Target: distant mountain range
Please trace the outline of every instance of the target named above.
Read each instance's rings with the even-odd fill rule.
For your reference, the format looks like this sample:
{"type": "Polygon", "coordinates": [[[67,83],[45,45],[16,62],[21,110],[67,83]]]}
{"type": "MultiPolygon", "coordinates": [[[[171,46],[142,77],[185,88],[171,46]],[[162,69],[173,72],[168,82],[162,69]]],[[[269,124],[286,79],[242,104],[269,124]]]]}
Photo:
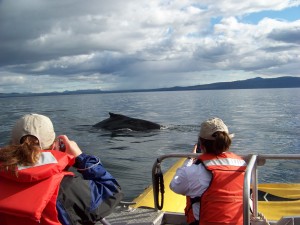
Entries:
{"type": "Polygon", "coordinates": [[[103,91],[98,89],[86,90],[69,91],[59,92],[37,93],[10,93],[8,94],[4,93],[0,93],[0,97],[15,97],[38,96],[64,95],[83,94],[108,93],[113,93],[136,92],[143,92],[166,91],[175,91],[198,90],[213,90],[236,89],[256,89],[279,88],[300,88],[300,77],[287,77],[269,78],[265,79],[265,78],[258,77],[256,78],[238,81],[228,82],[221,82],[209,84],[191,86],[181,87],[179,86],[167,88],[149,89],[122,90],[114,91],[103,91]]]}
{"type": "Polygon", "coordinates": [[[269,78],[265,79],[260,77],[256,77],[256,78],[244,80],[229,82],[222,82],[202,85],[198,85],[185,87],[179,87],[165,88],[160,90],[173,90],[177,91],[182,90],[212,90],[233,89],[255,89],[276,88],[296,88],[300,87],[300,77],[287,77],[269,78]]]}

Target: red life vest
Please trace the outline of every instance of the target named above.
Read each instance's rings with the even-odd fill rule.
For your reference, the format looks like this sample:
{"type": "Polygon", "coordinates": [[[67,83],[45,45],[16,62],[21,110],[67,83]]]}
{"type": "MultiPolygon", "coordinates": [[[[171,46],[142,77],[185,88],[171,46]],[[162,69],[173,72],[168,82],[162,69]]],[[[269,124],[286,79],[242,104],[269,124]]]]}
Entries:
{"type": "Polygon", "coordinates": [[[74,157],[65,153],[57,151],[43,150],[40,157],[40,161],[37,165],[28,167],[18,167],[17,177],[16,175],[6,171],[0,171],[0,211],[1,225],[11,225],[15,224],[30,225],[60,225],[56,208],[56,201],[61,181],[65,175],[73,175],[73,173],[65,171],[66,168],[74,164],[74,157]]]}
{"type": "Polygon", "coordinates": [[[185,215],[186,219],[186,222],[189,224],[195,221],[195,218],[193,212],[191,197],[190,196],[186,196],[186,206],[184,210],[185,215]]]}
{"type": "Polygon", "coordinates": [[[200,204],[200,225],[243,225],[243,189],[244,175],[246,168],[246,162],[240,157],[230,152],[225,152],[220,155],[204,154],[199,156],[199,158],[207,169],[212,172],[212,179],[210,185],[201,197],[200,204]]]}

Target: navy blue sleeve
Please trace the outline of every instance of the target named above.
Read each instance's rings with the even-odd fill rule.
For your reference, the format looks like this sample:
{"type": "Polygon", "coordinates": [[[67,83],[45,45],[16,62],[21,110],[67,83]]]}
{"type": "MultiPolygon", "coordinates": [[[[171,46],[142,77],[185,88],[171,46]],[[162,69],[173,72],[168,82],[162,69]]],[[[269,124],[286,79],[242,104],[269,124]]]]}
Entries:
{"type": "Polygon", "coordinates": [[[61,183],[59,193],[57,200],[57,208],[60,222],[64,225],[75,224],[89,224],[94,223],[105,217],[111,213],[121,200],[123,198],[123,194],[119,185],[115,178],[105,169],[98,158],[94,156],[91,156],[83,153],[76,158],[74,166],[80,174],[74,176],[65,176],[61,183]]]}
{"type": "Polygon", "coordinates": [[[105,169],[101,163],[100,159],[94,156],[88,155],[83,153],[77,157],[75,163],[74,167],[76,167],[78,172],[82,174],[84,180],[90,180],[91,197],[92,195],[91,204],[91,210],[96,209],[102,202],[104,200],[112,196],[120,190],[120,186],[114,177],[105,169]]]}

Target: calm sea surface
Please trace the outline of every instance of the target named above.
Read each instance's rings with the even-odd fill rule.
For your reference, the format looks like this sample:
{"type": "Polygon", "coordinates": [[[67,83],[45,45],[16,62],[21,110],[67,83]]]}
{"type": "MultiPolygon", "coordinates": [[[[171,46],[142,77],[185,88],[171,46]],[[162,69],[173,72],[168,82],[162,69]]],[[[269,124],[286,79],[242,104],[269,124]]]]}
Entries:
{"type": "MultiPolygon", "coordinates": [[[[300,153],[300,88],[293,89],[226,90],[208,91],[163,92],[79,95],[42,97],[0,98],[0,146],[6,145],[10,139],[10,131],[16,119],[24,114],[33,112],[47,115],[53,120],[57,135],[66,134],[77,142],[83,151],[99,156],[105,167],[117,178],[125,193],[125,200],[131,200],[147,187],[151,182],[151,171],[153,163],[158,156],[169,153],[191,152],[193,144],[196,142],[200,123],[208,118],[215,116],[223,119],[235,136],[231,150],[239,154],[258,153],[300,153]],[[159,123],[167,127],[165,129],[148,132],[123,131],[114,133],[93,128],[92,125],[108,117],[108,112],[118,113],[159,123]]],[[[300,168],[298,163],[291,161],[284,163],[280,161],[267,162],[267,166],[259,171],[259,178],[261,182],[300,182],[300,168]]],[[[173,161],[166,161],[163,165],[164,171],[173,161]]]]}

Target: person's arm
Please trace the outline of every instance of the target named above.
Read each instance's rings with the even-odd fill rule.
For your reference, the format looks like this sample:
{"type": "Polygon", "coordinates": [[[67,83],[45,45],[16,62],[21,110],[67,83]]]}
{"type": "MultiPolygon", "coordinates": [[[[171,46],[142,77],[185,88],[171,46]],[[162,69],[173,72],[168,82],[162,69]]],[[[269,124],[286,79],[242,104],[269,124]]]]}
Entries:
{"type": "Polygon", "coordinates": [[[71,176],[65,176],[62,181],[60,186],[59,193],[57,200],[57,209],[60,222],[64,225],[75,224],[91,224],[96,222],[110,214],[119,203],[123,196],[123,194],[120,189],[116,191],[110,189],[112,186],[116,190],[117,186],[112,185],[107,185],[106,182],[101,183],[101,181],[85,180],[80,175],[75,177],[71,176]],[[105,192],[106,196],[103,195],[105,192]]]}
{"type": "Polygon", "coordinates": [[[171,190],[178,194],[186,195],[189,189],[188,184],[189,184],[188,179],[187,172],[186,174],[186,169],[188,168],[190,168],[185,165],[180,168],[177,169],[176,173],[171,181],[169,186],[171,190]]]}
{"type": "MultiPolygon", "coordinates": [[[[176,173],[173,178],[169,185],[170,189],[176,193],[184,195],[187,195],[187,193],[189,190],[189,178],[186,170],[189,170],[188,167],[192,166],[195,160],[196,159],[190,158],[188,158],[184,163],[182,167],[177,169],[176,173]]],[[[192,153],[196,153],[197,149],[197,144],[195,144],[193,148],[192,153]]]]}
{"type": "MultiPolygon", "coordinates": [[[[76,161],[75,162],[74,167],[77,168],[77,171],[82,174],[84,180],[90,180],[91,187],[98,189],[101,189],[102,193],[101,194],[103,199],[112,195],[112,193],[118,192],[120,188],[120,186],[116,180],[103,166],[99,158],[83,153],[76,157],[76,161]]],[[[101,199],[95,199],[94,205],[95,204],[96,205],[100,204],[101,199]]]]}
{"type": "Polygon", "coordinates": [[[66,145],[66,153],[74,155],[76,157],[74,166],[81,175],[73,177],[67,176],[63,179],[60,187],[58,200],[57,203],[57,207],[60,217],[60,221],[64,224],[68,224],[67,221],[72,221],[75,225],[79,220],[81,224],[97,221],[111,213],[111,212],[117,205],[123,197],[120,186],[116,180],[103,166],[99,158],[83,153],[75,142],[70,140],[64,135],[64,141],[66,145]]]}
{"type": "MultiPolygon", "coordinates": [[[[85,180],[92,180],[90,181],[96,184],[94,185],[99,185],[103,186],[104,185],[111,190],[110,192],[115,191],[117,185],[119,189],[119,185],[113,176],[103,167],[99,158],[83,153],[75,141],[70,140],[66,135],[62,135],[58,137],[61,139],[65,145],[65,152],[75,157],[75,163],[73,166],[78,170],[76,171],[80,172],[85,180]]],[[[105,188],[104,190],[101,191],[105,191],[105,188]]]]}

